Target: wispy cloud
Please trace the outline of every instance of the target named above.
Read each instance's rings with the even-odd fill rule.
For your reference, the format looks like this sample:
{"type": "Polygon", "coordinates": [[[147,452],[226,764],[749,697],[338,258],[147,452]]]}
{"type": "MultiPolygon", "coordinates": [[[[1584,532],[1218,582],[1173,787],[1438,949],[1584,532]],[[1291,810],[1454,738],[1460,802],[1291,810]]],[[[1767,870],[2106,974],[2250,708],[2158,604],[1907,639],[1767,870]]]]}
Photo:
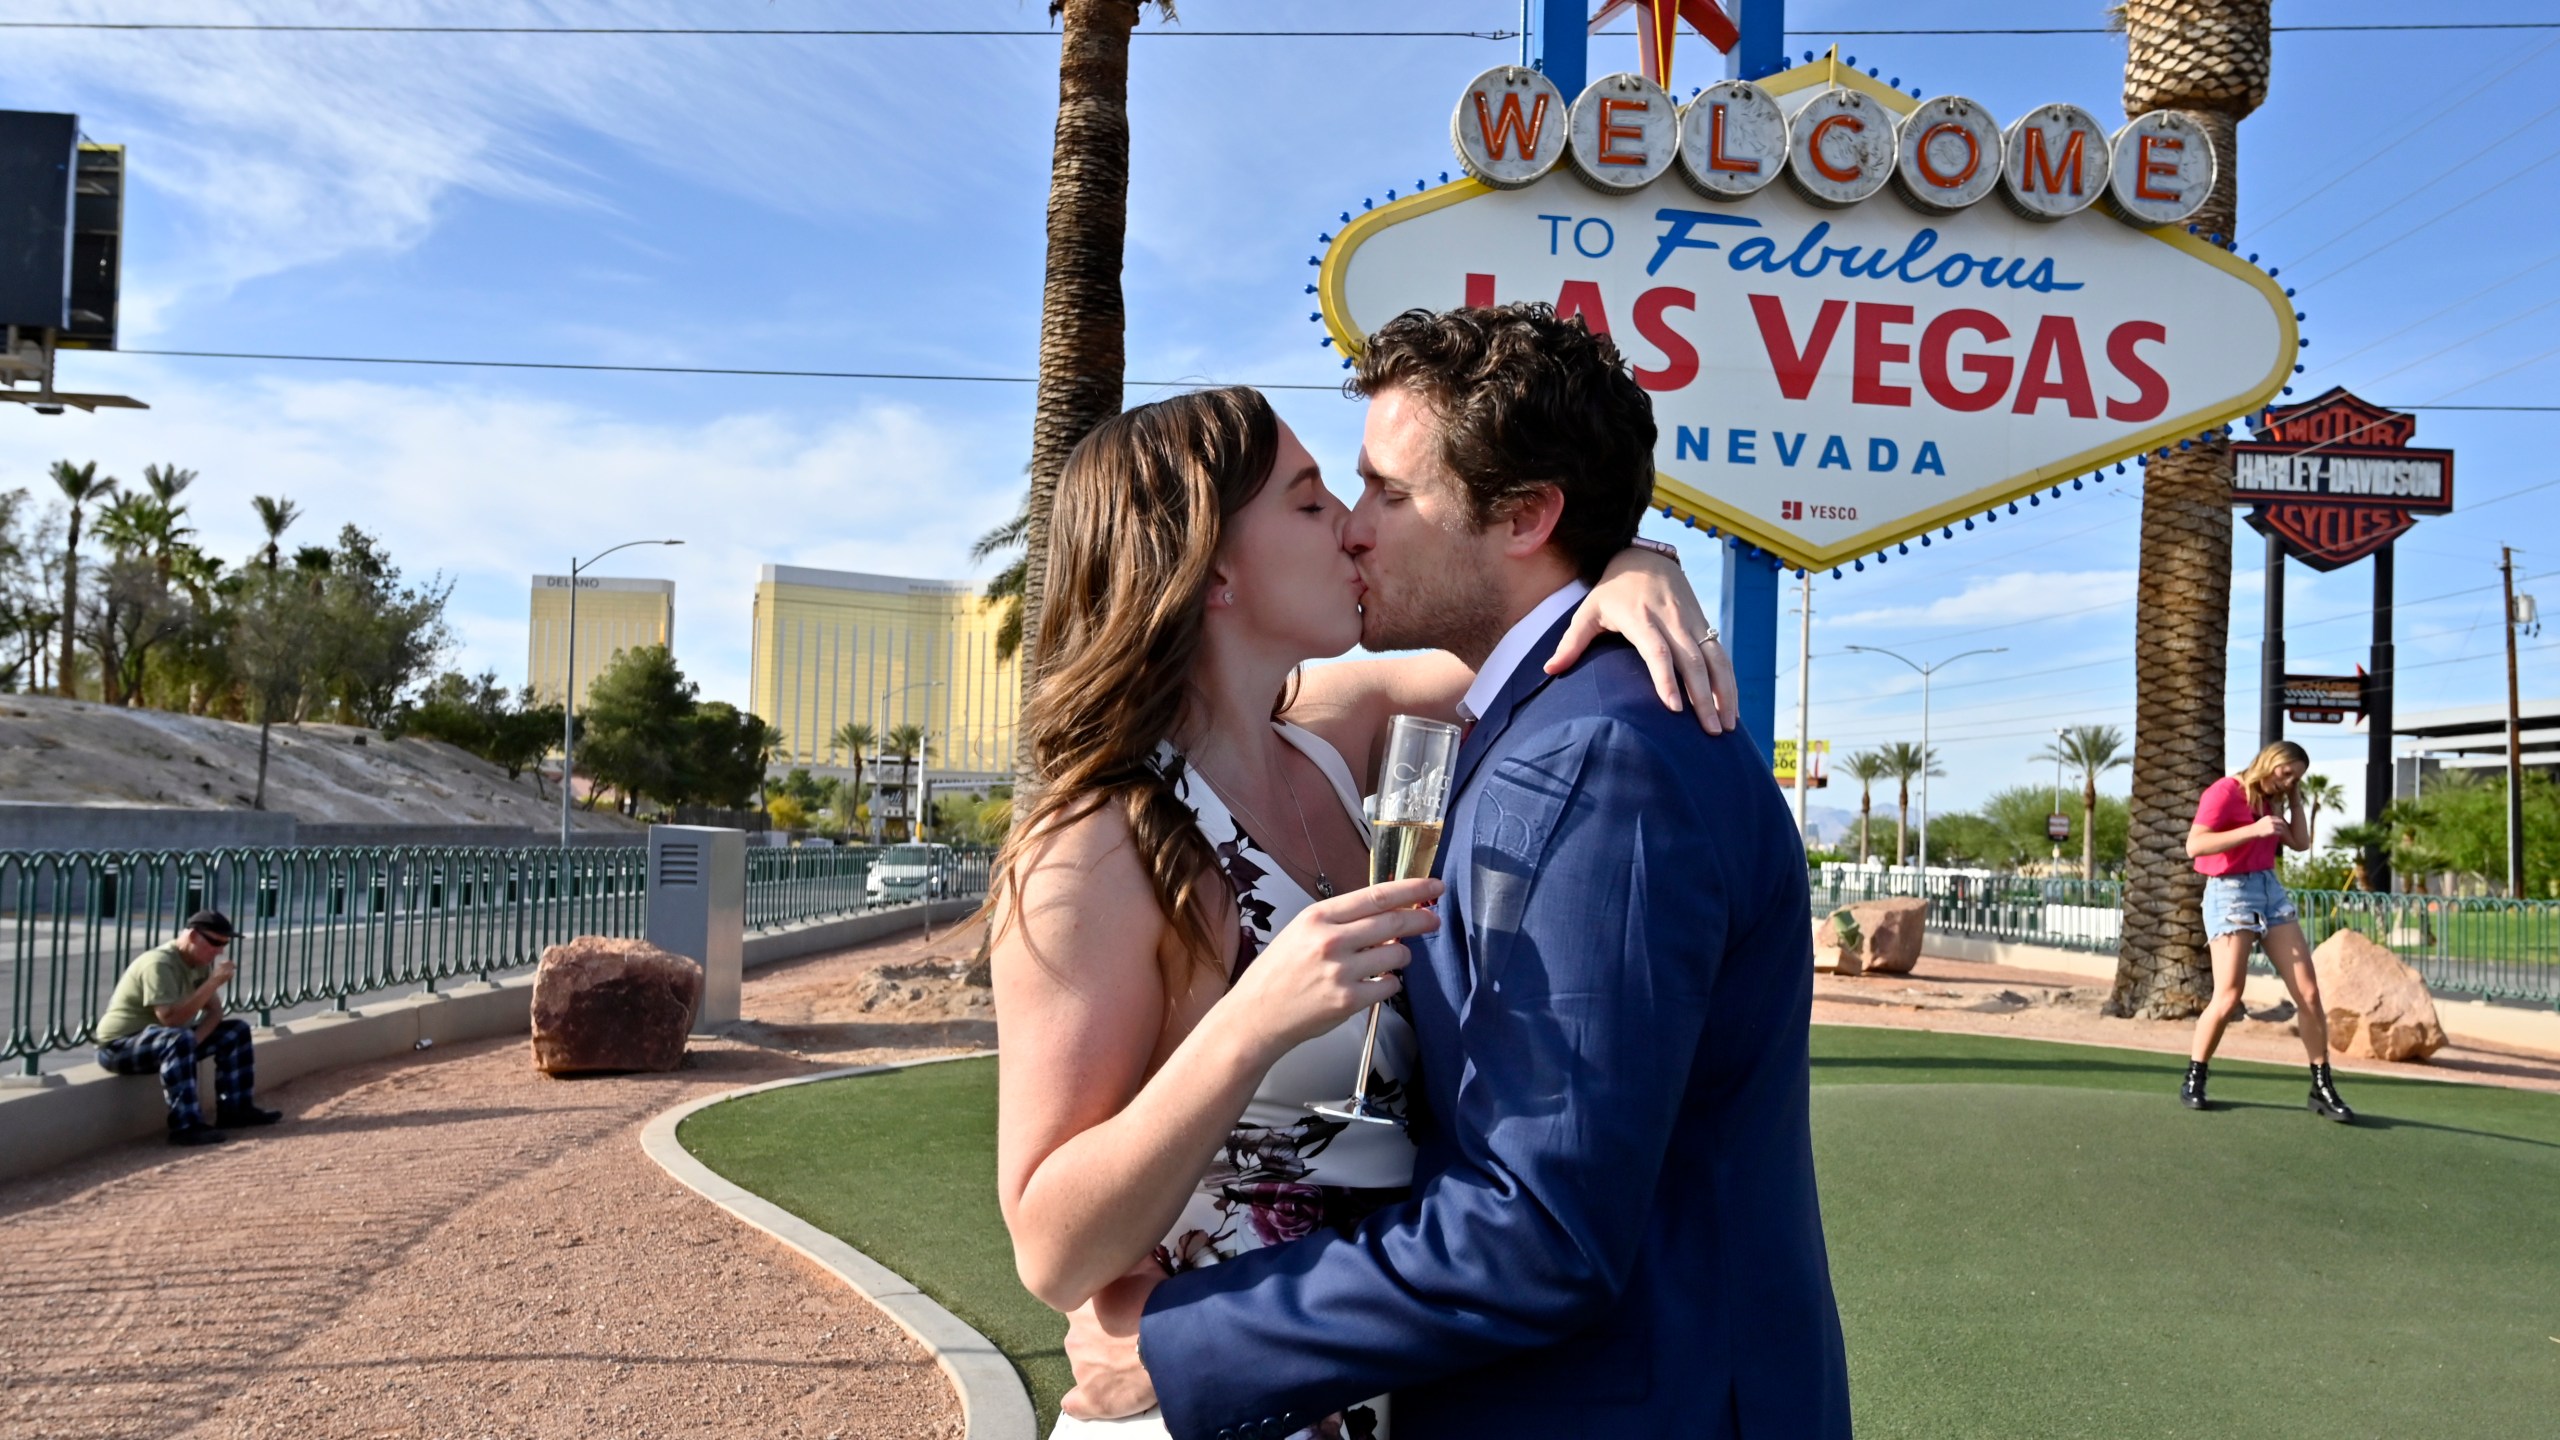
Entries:
{"type": "Polygon", "coordinates": [[[677,581],[677,656],[711,695],[745,701],[751,594],[759,564],[787,563],[945,578],[966,576],[968,542],[1011,511],[1019,481],[1008,449],[980,431],[910,404],[866,402],[824,419],[754,412],[669,424],[462,384],[430,388],[359,382],[205,384],[167,373],[143,377],[155,409],[92,428],[13,426],[0,431],[0,476],[20,485],[64,453],[100,460],[100,471],[135,479],[146,461],[178,458],[204,476],[188,496],[206,548],[237,563],[261,543],[248,500],[254,492],[292,497],[306,516],[287,542],[322,543],[348,522],[379,535],[413,578],[440,571],[457,583],[451,612],[462,644],[452,663],[518,683],[523,672],[528,578],[629,538],[684,538],[683,548],[628,552],[606,562],[608,571],[677,581]]]}
{"type": "Polygon", "coordinates": [[[1818,618],[1827,635],[1843,636],[1857,627],[1925,627],[1964,624],[2005,624],[2090,613],[2096,608],[2129,603],[2135,598],[2137,571],[2128,568],[2067,571],[2026,571],[1972,579],[1959,592],[1920,604],[1880,607],[1818,618]]]}
{"type": "MultiPolygon", "coordinates": [[[[1015,108],[1038,108],[1038,86],[982,84],[986,71],[1043,72],[1045,40],[979,42],[979,78],[956,88],[938,83],[913,41],[869,44],[757,39],[14,31],[1,67],[20,106],[77,110],[93,136],[133,146],[136,192],[156,192],[186,213],[182,251],[131,277],[136,322],[146,325],[174,298],[354,253],[392,253],[417,243],[460,193],[610,211],[614,186],[581,153],[599,141],[665,172],[785,215],[933,217],[971,164],[1021,127],[1015,108]]],[[[366,24],[683,24],[666,6],[608,0],[567,8],[388,0],[362,11],[366,24]]],[[[187,6],[181,18],[197,22],[310,21],[309,6],[210,1],[187,6]]],[[[130,0],[72,0],[34,18],[132,20],[130,0]]],[[[866,10],[873,23],[916,23],[929,5],[866,10]]],[[[720,8],[717,23],[738,23],[736,8],[720,8]]]]}

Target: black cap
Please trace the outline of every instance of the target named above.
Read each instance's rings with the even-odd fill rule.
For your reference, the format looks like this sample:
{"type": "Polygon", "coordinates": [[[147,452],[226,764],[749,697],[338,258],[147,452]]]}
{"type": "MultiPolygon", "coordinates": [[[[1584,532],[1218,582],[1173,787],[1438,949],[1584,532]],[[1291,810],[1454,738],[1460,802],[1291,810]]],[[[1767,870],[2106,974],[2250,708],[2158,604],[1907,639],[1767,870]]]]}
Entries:
{"type": "Polygon", "coordinates": [[[218,910],[204,909],[191,914],[185,922],[185,928],[192,931],[199,931],[214,938],[228,941],[237,938],[238,933],[228,916],[218,910]]]}

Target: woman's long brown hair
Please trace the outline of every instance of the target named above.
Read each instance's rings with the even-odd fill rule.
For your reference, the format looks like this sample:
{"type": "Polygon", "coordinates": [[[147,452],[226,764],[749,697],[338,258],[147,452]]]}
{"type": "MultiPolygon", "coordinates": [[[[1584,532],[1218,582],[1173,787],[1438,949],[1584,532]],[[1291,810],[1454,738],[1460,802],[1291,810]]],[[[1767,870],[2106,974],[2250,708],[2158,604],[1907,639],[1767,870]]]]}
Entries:
{"type": "Polygon", "coordinates": [[[1037,671],[1022,715],[1032,768],[1027,800],[996,860],[988,910],[999,915],[1019,910],[1024,860],[1048,835],[1109,805],[1124,813],[1160,910],[1181,943],[1160,962],[1168,1008],[1188,991],[1194,967],[1215,964],[1221,950],[1211,929],[1212,899],[1202,886],[1217,874],[1217,857],[1155,755],[1182,718],[1204,629],[1203,598],[1227,520],[1258,493],[1278,460],[1278,417],[1258,391],[1232,387],[1185,394],[1131,409],[1098,425],[1069,455],[1059,479],[1051,515],[1046,594],[1037,637],[1037,671]]]}

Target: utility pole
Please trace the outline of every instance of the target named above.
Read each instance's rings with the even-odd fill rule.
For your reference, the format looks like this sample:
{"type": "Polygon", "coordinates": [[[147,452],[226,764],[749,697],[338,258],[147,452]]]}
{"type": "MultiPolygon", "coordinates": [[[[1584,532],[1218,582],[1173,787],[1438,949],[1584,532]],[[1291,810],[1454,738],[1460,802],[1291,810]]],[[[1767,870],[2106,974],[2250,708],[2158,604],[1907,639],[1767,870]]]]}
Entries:
{"type": "Polygon", "coordinates": [[[2512,900],[2524,897],[2523,768],[2522,764],[2517,635],[2518,614],[2514,586],[2513,546],[2502,547],[2502,580],[2505,604],[2505,642],[2507,674],[2507,894],[2512,900]]]}
{"type": "Polygon", "coordinates": [[[1809,673],[1812,608],[1812,579],[1809,571],[1803,575],[1801,583],[1798,707],[1795,732],[1794,818],[1801,841],[1806,835],[1808,792],[1811,770],[1811,758],[1809,746],[1809,673]]]}
{"type": "Polygon", "coordinates": [[[2264,631],[2262,643],[2260,749],[2284,739],[2285,627],[2285,541],[2270,527],[2264,538],[2264,631]]]}

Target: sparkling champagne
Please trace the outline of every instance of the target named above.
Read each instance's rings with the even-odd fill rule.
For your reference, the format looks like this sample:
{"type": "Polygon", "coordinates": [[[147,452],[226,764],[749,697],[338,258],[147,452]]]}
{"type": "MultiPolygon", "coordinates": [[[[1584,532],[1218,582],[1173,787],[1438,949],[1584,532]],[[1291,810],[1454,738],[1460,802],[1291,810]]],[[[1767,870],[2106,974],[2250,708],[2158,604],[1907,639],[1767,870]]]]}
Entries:
{"type": "Polygon", "coordinates": [[[1374,825],[1370,875],[1371,885],[1429,876],[1440,841],[1442,825],[1438,822],[1399,821],[1374,825]]]}

